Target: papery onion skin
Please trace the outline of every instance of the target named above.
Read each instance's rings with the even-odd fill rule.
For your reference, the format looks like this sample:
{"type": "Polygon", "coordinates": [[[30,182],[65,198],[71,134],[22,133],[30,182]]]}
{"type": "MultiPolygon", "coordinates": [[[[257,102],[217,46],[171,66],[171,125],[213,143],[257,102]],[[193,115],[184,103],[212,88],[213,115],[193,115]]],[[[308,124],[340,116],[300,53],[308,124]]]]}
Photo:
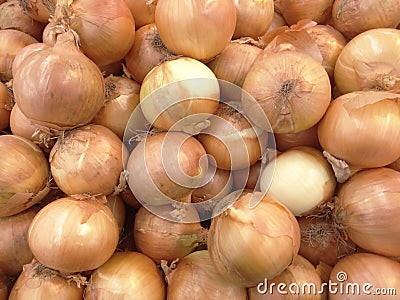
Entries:
{"type": "Polygon", "coordinates": [[[250,287],[255,286],[266,278],[273,278],[289,266],[298,252],[300,243],[300,232],[298,224],[294,216],[288,209],[268,195],[258,192],[244,194],[230,207],[222,214],[212,220],[207,243],[210,256],[220,274],[225,278],[241,286],[250,287]],[[252,197],[261,200],[257,206],[252,209],[248,208],[252,197]]]}
{"type": "Polygon", "coordinates": [[[317,124],[305,130],[292,134],[275,134],[276,147],[279,151],[283,152],[291,148],[302,146],[306,146],[313,147],[319,150],[321,147],[319,143],[317,131],[317,124]]]}
{"type": "Polygon", "coordinates": [[[1,82],[0,83],[0,130],[3,130],[9,126],[12,106],[12,101],[11,96],[5,84],[1,82]]]}
{"type": "Polygon", "coordinates": [[[172,272],[167,275],[168,288],[167,289],[167,295],[168,299],[182,300],[187,299],[202,299],[206,296],[210,300],[226,299],[239,300],[246,300],[247,298],[246,289],[230,282],[225,280],[216,270],[207,250],[201,250],[188,255],[179,261],[176,268],[172,272]]]}
{"type": "Polygon", "coordinates": [[[112,193],[119,182],[120,175],[123,170],[123,151],[126,150],[118,136],[109,129],[103,126],[93,124],[81,127],[69,132],[65,137],[59,139],[50,152],[49,160],[52,174],[55,181],[59,188],[65,193],[69,195],[88,193],[108,195],[112,193]]]}
{"type": "Polygon", "coordinates": [[[64,273],[72,273],[92,270],[97,268],[108,260],[112,255],[116,249],[119,236],[119,231],[117,222],[110,209],[98,200],[87,198],[80,199],[69,197],[58,199],[50,203],[40,210],[33,220],[28,231],[28,242],[34,256],[38,261],[46,266],[64,273]]]}
{"type": "Polygon", "coordinates": [[[399,195],[400,177],[400,172],[385,167],[369,169],[359,172],[350,177],[348,181],[341,186],[338,192],[335,207],[336,222],[341,226],[352,241],[359,246],[369,251],[386,256],[400,256],[400,233],[399,218],[400,204],[398,200],[399,195]]]}
{"type": "Polygon", "coordinates": [[[18,52],[13,61],[12,68],[12,72],[13,76],[15,76],[17,68],[19,67],[24,59],[32,53],[49,47],[49,46],[43,43],[34,43],[26,46],[18,52]]]}
{"type": "Polygon", "coordinates": [[[155,300],[164,300],[166,295],[166,290],[165,283],[155,263],[149,258],[142,253],[125,251],[116,253],[103,265],[98,268],[91,276],[90,283],[86,288],[85,292],[84,299],[89,300],[101,299],[116,300],[122,297],[127,299],[144,300],[150,299],[155,300]]]}
{"type": "Polygon", "coordinates": [[[48,22],[50,18],[50,14],[54,11],[56,3],[56,0],[20,0],[20,4],[21,6],[27,14],[29,16],[33,19],[39,22],[46,23],[48,22]]]}
{"type": "Polygon", "coordinates": [[[274,11],[274,15],[271,23],[269,27],[268,28],[267,32],[269,32],[275,29],[280,27],[285,26],[287,25],[284,19],[281,14],[276,11],[274,11]]]}
{"type": "Polygon", "coordinates": [[[198,60],[205,61],[210,60],[221,52],[229,43],[233,35],[235,29],[237,16],[234,1],[230,0],[199,0],[180,1],[172,0],[159,0],[156,7],[155,16],[155,23],[157,27],[161,38],[169,50],[176,54],[191,57],[198,60]]]}
{"type": "Polygon", "coordinates": [[[13,135],[0,135],[0,157],[3,157],[0,161],[0,217],[10,216],[21,212],[37,203],[49,192],[49,188],[47,187],[49,174],[49,168],[46,157],[39,147],[32,142],[24,138],[13,135]]]}
{"type": "Polygon", "coordinates": [[[394,93],[369,91],[361,91],[345,94],[335,99],[330,106],[322,119],[318,124],[318,137],[322,148],[338,159],[344,160],[351,165],[364,168],[380,167],[389,164],[395,160],[400,156],[400,112],[399,95],[394,93]]]}
{"type": "Polygon", "coordinates": [[[350,291],[349,293],[330,293],[329,299],[336,300],[354,299],[360,300],[369,299],[378,299],[382,300],[387,299],[397,299],[399,295],[393,294],[393,291],[398,291],[400,288],[400,263],[383,256],[367,253],[356,253],[340,260],[334,267],[331,272],[330,279],[332,283],[336,286],[341,284],[350,291]],[[386,288],[387,294],[380,295],[375,293],[379,291],[376,289],[380,287],[382,294],[386,288]],[[353,285],[358,285],[360,289],[360,294],[357,294],[357,289],[353,285]],[[392,288],[391,295],[388,288],[392,288]],[[350,283],[355,288],[350,287],[350,283]],[[364,286],[367,289],[363,290],[364,286]]]}
{"type": "Polygon", "coordinates": [[[264,50],[257,58],[246,77],[242,88],[255,98],[242,97],[242,102],[244,110],[252,121],[257,125],[264,129],[265,115],[271,124],[273,132],[278,134],[289,133],[295,133],[309,128],[313,126],[321,119],[329,105],[331,98],[331,87],[329,77],[322,65],[309,56],[300,52],[284,51],[272,54],[264,50]],[[261,107],[264,112],[259,112],[261,107]]]}
{"type": "Polygon", "coordinates": [[[334,79],[337,89],[343,94],[355,91],[368,90],[388,90],[400,88],[400,69],[399,65],[400,59],[400,54],[397,50],[400,46],[400,30],[387,28],[380,28],[378,29],[373,29],[363,32],[348,42],[341,52],[337,60],[334,71],[334,79]]]}
{"type": "Polygon", "coordinates": [[[135,25],[137,29],[148,24],[154,23],[155,21],[155,11],[157,3],[158,2],[154,0],[150,1],[132,0],[124,0],[129,8],[135,21],[135,25]]]}

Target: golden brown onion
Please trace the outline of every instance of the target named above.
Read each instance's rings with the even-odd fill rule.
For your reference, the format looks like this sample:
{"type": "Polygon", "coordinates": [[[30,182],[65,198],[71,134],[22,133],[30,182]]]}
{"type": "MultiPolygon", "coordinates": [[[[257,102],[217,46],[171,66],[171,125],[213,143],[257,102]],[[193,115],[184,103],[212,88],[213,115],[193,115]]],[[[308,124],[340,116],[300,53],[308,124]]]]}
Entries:
{"type": "Polygon", "coordinates": [[[155,21],[155,11],[157,3],[157,1],[155,0],[148,1],[144,0],[124,0],[129,8],[135,21],[135,25],[137,29],[148,24],[154,23],[155,21]]]}
{"type": "Polygon", "coordinates": [[[24,59],[32,53],[49,47],[49,46],[43,43],[34,43],[26,46],[19,51],[15,57],[15,59],[13,60],[12,69],[12,73],[14,77],[16,73],[16,70],[21,64],[24,59]]]}
{"type": "Polygon", "coordinates": [[[283,152],[291,148],[301,146],[306,146],[313,147],[319,149],[320,147],[317,131],[317,124],[307,129],[296,133],[288,134],[275,134],[276,146],[278,150],[283,152]]]}

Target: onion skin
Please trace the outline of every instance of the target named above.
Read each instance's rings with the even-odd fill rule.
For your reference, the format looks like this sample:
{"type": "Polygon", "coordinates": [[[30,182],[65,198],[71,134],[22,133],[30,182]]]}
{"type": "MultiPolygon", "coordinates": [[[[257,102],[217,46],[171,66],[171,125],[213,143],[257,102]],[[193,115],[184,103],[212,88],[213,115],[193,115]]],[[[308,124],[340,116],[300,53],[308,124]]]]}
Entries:
{"type": "Polygon", "coordinates": [[[127,5],[129,8],[135,21],[135,25],[137,29],[141,28],[141,27],[155,22],[155,11],[157,3],[157,1],[153,1],[150,3],[149,1],[133,0],[124,0],[127,5]]]}
{"type": "Polygon", "coordinates": [[[0,83],[0,130],[3,130],[9,126],[12,105],[12,101],[11,96],[5,84],[1,82],[0,83]]]}
{"type": "Polygon", "coordinates": [[[65,273],[72,273],[92,270],[97,268],[104,263],[111,257],[115,250],[118,242],[119,234],[118,224],[109,208],[97,200],[67,197],[58,199],[50,203],[40,210],[33,220],[28,231],[28,238],[29,246],[35,258],[41,263],[50,268],[65,273]]]}
{"type": "Polygon", "coordinates": [[[278,28],[282,27],[287,25],[284,19],[280,13],[278,13],[275,9],[274,14],[271,24],[268,28],[267,32],[270,32],[275,29],[278,28]]]}
{"type": "Polygon", "coordinates": [[[140,253],[127,251],[115,253],[106,263],[98,268],[91,276],[90,283],[86,288],[85,292],[84,299],[89,300],[101,299],[116,300],[123,298],[127,299],[131,298],[137,300],[145,300],[149,299],[156,300],[164,300],[166,295],[166,290],[165,283],[155,263],[148,257],[140,253]]]}
{"type": "Polygon", "coordinates": [[[235,29],[237,17],[235,3],[231,0],[214,0],[210,1],[202,0],[179,1],[173,0],[159,0],[156,7],[155,16],[155,23],[158,29],[160,36],[164,43],[170,51],[176,54],[191,57],[198,60],[207,61],[219,54],[229,43],[233,35],[235,29]]]}
{"type": "Polygon", "coordinates": [[[308,129],[292,134],[275,134],[275,138],[276,146],[279,151],[283,152],[295,147],[302,146],[306,146],[313,147],[319,150],[321,147],[319,143],[317,129],[317,124],[308,129]]]}
{"type": "Polygon", "coordinates": [[[25,13],[33,19],[39,22],[46,23],[49,21],[50,17],[50,13],[54,12],[55,6],[57,1],[55,0],[20,0],[20,4],[22,8],[23,8],[25,13]]]}
{"type": "Polygon", "coordinates": [[[16,73],[16,70],[21,64],[24,59],[32,53],[49,47],[49,46],[43,43],[34,43],[26,46],[19,51],[15,57],[13,61],[12,68],[12,73],[14,77],[16,73]]]}
{"type": "Polygon", "coordinates": [[[353,242],[362,248],[375,253],[387,256],[400,256],[400,233],[399,218],[400,204],[398,200],[400,181],[400,172],[387,168],[375,168],[358,172],[349,178],[349,180],[340,187],[335,204],[335,208],[336,222],[344,229],[346,233],[353,242]]]}
{"type": "Polygon", "coordinates": [[[336,300],[354,299],[377,299],[381,300],[388,299],[397,299],[398,295],[389,294],[383,295],[376,294],[375,292],[378,292],[377,288],[386,289],[388,293],[390,288],[395,289],[397,292],[400,288],[400,263],[385,257],[374,254],[366,253],[357,253],[342,259],[336,264],[332,270],[330,277],[332,284],[336,284],[337,289],[339,289],[342,283],[344,291],[346,287],[349,288],[350,293],[330,293],[329,299],[336,300]],[[357,289],[352,290],[351,285],[358,284],[360,289],[360,295],[357,294],[357,289]],[[367,288],[367,293],[363,292],[363,287],[367,288]],[[368,286],[364,286],[367,282],[368,286]],[[353,295],[352,291],[356,291],[353,295]],[[343,281],[344,277],[347,280],[343,281]],[[346,275],[345,277],[341,275],[346,275]]]}

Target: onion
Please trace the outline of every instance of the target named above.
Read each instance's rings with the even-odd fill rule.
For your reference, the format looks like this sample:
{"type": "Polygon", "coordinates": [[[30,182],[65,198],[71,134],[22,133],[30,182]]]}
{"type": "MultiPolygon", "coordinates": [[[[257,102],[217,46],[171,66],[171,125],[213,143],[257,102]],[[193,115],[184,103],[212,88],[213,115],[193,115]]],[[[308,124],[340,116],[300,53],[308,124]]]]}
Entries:
{"type": "Polygon", "coordinates": [[[42,34],[45,24],[34,20],[24,12],[19,0],[8,0],[7,2],[0,5],[0,29],[15,29],[26,33],[32,36],[37,40],[41,40],[42,34]]]}
{"type": "Polygon", "coordinates": [[[12,66],[12,72],[13,76],[15,76],[17,68],[21,65],[22,61],[28,56],[34,52],[48,48],[49,46],[43,43],[34,43],[26,46],[19,51],[18,52],[13,61],[12,66]]]}
{"type": "Polygon", "coordinates": [[[7,276],[2,273],[2,271],[0,271],[0,300],[7,300],[9,295],[8,278],[7,276]]]}
{"type": "Polygon", "coordinates": [[[265,33],[272,22],[273,17],[274,13],[274,0],[264,0],[260,1],[256,0],[236,0],[235,2],[237,13],[237,18],[235,30],[232,38],[248,37],[257,38],[265,33]]]}
{"type": "Polygon", "coordinates": [[[376,28],[396,28],[400,22],[400,3],[396,0],[352,0],[348,1],[340,0],[335,0],[332,10],[332,20],[335,28],[344,34],[348,39],[352,39],[357,35],[365,31],[376,28]]]}
{"type": "Polygon", "coordinates": [[[105,127],[100,125],[88,125],[68,132],[64,137],[59,139],[51,150],[49,159],[51,168],[51,172],[58,187],[65,193],[69,195],[88,193],[107,195],[113,193],[119,182],[120,175],[123,170],[123,155],[124,147],[121,140],[112,131],[105,127]]]}
{"type": "Polygon", "coordinates": [[[139,28],[148,24],[154,23],[155,21],[155,11],[157,3],[157,1],[155,0],[148,1],[144,0],[124,0],[129,8],[135,21],[136,28],[139,28]]]}
{"type": "Polygon", "coordinates": [[[18,276],[22,270],[22,266],[32,261],[33,255],[28,245],[27,234],[29,226],[38,210],[38,207],[34,206],[15,215],[0,218],[0,232],[2,232],[0,247],[0,251],[2,254],[0,257],[0,270],[3,270],[8,276],[18,276]]]}
{"type": "Polygon", "coordinates": [[[41,200],[49,191],[48,185],[49,167],[44,155],[40,148],[30,141],[24,138],[13,135],[1,135],[0,138],[0,169],[0,217],[10,216],[18,213],[32,206],[41,200]]]}
{"type": "Polygon", "coordinates": [[[121,139],[123,139],[124,133],[128,123],[128,121],[139,102],[140,85],[136,82],[125,77],[109,75],[105,80],[105,104],[99,111],[92,122],[96,124],[104,126],[110,129],[121,139]]]}
{"type": "Polygon", "coordinates": [[[247,75],[242,88],[255,98],[246,97],[242,97],[242,102],[244,110],[249,117],[254,123],[262,128],[261,124],[265,123],[266,116],[271,123],[272,130],[277,134],[290,133],[295,133],[309,128],[315,125],[322,117],[326,111],[331,100],[331,87],[328,75],[322,65],[309,56],[300,52],[286,51],[277,52],[271,55],[270,52],[264,50],[256,60],[247,75]],[[260,112],[260,105],[262,109],[260,112]]]}
{"type": "Polygon", "coordinates": [[[129,186],[128,186],[123,190],[121,191],[119,195],[120,195],[124,202],[132,208],[132,209],[137,210],[142,206],[141,204],[136,198],[131,190],[129,186]]]}
{"type": "Polygon", "coordinates": [[[294,259],[292,264],[281,273],[270,280],[266,280],[260,283],[255,287],[249,289],[249,300],[284,299],[297,299],[318,300],[323,299],[320,293],[322,282],[321,278],[312,264],[308,260],[298,254],[294,259]]]}
{"type": "Polygon", "coordinates": [[[203,181],[208,169],[208,162],[205,166],[201,164],[200,159],[206,154],[202,145],[193,137],[181,132],[162,132],[148,135],[142,140],[137,145],[130,154],[126,168],[129,174],[128,181],[129,186],[135,196],[142,204],[146,203],[154,205],[167,204],[172,200],[184,202],[190,202],[192,192],[203,181]]]}
{"type": "Polygon", "coordinates": [[[39,22],[46,23],[49,21],[50,17],[50,13],[54,11],[57,0],[20,0],[20,4],[23,9],[24,9],[25,13],[33,19],[39,22]]]}
{"type": "MultiPolygon", "coordinates": [[[[146,75],[155,67],[167,59],[173,56],[171,52],[166,48],[159,35],[155,24],[151,23],[143,26],[136,31],[135,38],[133,46],[125,57],[126,66],[131,75],[137,82],[142,83],[146,75]]],[[[141,1],[132,1],[136,3],[141,1]]]]}
{"type": "Polygon", "coordinates": [[[72,273],[92,270],[97,268],[106,262],[113,254],[117,246],[119,234],[118,225],[110,209],[99,200],[88,196],[59,198],[48,204],[37,213],[32,222],[29,228],[28,237],[29,246],[34,256],[41,264],[64,273],[72,273]]]}
{"type": "Polygon", "coordinates": [[[354,38],[344,47],[337,60],[334,72],[335,83],[338,90],[343,94],[354,91],[365,90],[388,90],[400,88],[400,69],[399,65],[400,59],[400,54],[397,50],[400,46],[400,30],[381,28],[379,29],[371,29],[360,34],[354,38]]]}
{"type": "Polygon", "coordinates": [[[105,198],[107,198],[107,202],[105,204],[111,211],[113,214],[117,222],[119,229],[120,232],[122,232],[125,222],[126,213],[125,204],[120,195],[109,195],[105,198]]]}
{"type": "Polygon", "coordinates": [[[169,262],[182,258],[194,251],[200,244],[204,244],[207,238],[207,230],[200,225],[200,220],[197,213],[194,209],[187,214],[194,220],[198,219],[198,222],[187,223],[179,222],[172,222],[161,217],[158,212],[164,208],[161,206],[157,208],[152,208],[151,212],[142,206],[135,215],[134,230],[133,236],[135,241],[136,249],[140,252],[151,258],[155,263],[160,264],[162,260],[169,262]]]}
{"type": "Polygon", "coordinates": [[[167,276],[168,287],[167,292],[168,299],[182,300],[185,299],[202,299],[205,297],[210,300],[226,299],[241,300],[246,300],[247,296],[246,289],[225,280],[216,270],[207,250],[201,250],[188,255],[178,262],[177,267],[170,272],[167,276]]]}
{"type": "Polygon", "coordinates": [[[362,92],[354,92],[343,95],[335,99],[328,109],[325,115],[318,125],[318,135],[321,146],[333,156],[337,158],[357,167],[368,168],[384,166],[396,160],[400,155],[400,113],[398,100],[400,96],[394,93],[369,91],[362,92]]]}
{"type": "Polygon", "coordinates": [[[214,73],[217,78],[223,80],[230,82],[240,87],[242,87],[244,81],[247,74],[256,58],[262,50],[253,43],[245,41],[237,40],[230,43],[217,57],[210,61],[207,65],[214,73]]]}
{"type": "Polygon", "coordinates": [[[281,14],[276,11],[274,11],[274,13],[272,21],[269,27],[268,28],[267,32],[271,32],[273,30],[277,28],[283,27],[283,26],[287,25],[285,20],[284,19],[281,14]]]}
{"type": "Polygon", "coordinates": [[[28,34],[18,30],[14,29],[2,29],[0,32],[0,81],[8,81],[13,78],[12,69],[13,60],[18,52],[26,46],[31,44],[39,42],[34,38],[28,34]]]}
{"type": "Polygon", "coordinates": [[[70,129],[90,122],[104,103],[104,82],[101,72],[95,64],[79,51],[75,43],[74,35],[70,31],[58,36],[55,46],[32,52],[17,68],[13,83],[13,89],[16,101],[20,109],[27,118],[38,124],[59,130],[70,129]]]}
{"type": "Polygon", "coordinates": [[[290,265],[298,252],[300,243],[300,232],[298,224],[294,216],[288,209],[268,195],[258,192],[242,194],[237,201],[223,213],[212,220],[207,243],[210,256],[220,274],[227,279],[245,287],[255,286],[266,278],[271,279],[280,273],[290,265]],[[252,200],[261,200],[253,209],[249,207],[252,200]]]}
{"type": "Polygon", "coordinates": [[[354,299],[358,300],[371,299],[397,299],[396,291],[400,290],[400,263],[379,255],[366,253],[357,253],[344,258],[338,262],[332,270],[330,277],[333,288],[328,298],[333,300],[344,299],[354,299]]]}
{"type": "Polygon", "coordinates": [[[335,206],[335,211],[336,221],[354,243],[367,250],[379,254],[389,256],[400,256],[400,230],[398,214],[400,210],[400,204],[398,200],[400,177],[400,172],[387,168],[375,168],[358,172],[352,176],[339,189],[335,206]]]}
{"type": "Polygon", "coordinates": [[[100,66],[99,68],[105,78],[111,75],[120,76],[124,75],[124,70],[125,72],[123,65],[124,61],[122,58],[122,60],[112,63],[108,65],[100,66]]]}
{"type": "Polygon", "coordinates": [[[0,130],[3,130],[9,126],[10,120],[10,112],[12,108],[12,98],[9,91],[7,87],[4,83],[0,82],[0,130]]]}
{"type": "Polygon", "coordinates": [[[296,133],[282,134],[275,134],[276,146],[278,150],[283,152],[291,148],[301,146],[307,146],[316,148],[320,150],[320,146],[318,138],[317,129],[317,124],[307,129],[296,133]]]}
{"type": "Polygon", "coordinates": [[[216,112],[210,119],[210,126],[205,129],[198,135],[198,139],[204,147],[207,153],[211,155],[215,160],[217,167],[226,170],[236,170],[245,168],[254,164],[261,156],[268,143],[268,136],[266,131],[252,125],[242,111],[240,103],[235,104],[229,103],[220,103],[216,112]]]}
{"type": "Polygon", "coordinates": [[[142,84],[140,92],[140,105],[145,118],[155,127],[164,130],[170,130],[192,132],[196,133],[200,130],[198,128],[217,110],[220,93],[218,82],[215,76],[207,66],[193,58],[181,57],[173,60],[167,61],[156,67],[146,76],[142,84]]]}
{"type": "Polygon", "coordinates": [[[254,190],[258,190],[259,192],[259,178],[261,174],[262,164],[261,160],[258,160],[257,162],[250,166],[250,168],[246,168],[234,171],[233,174],[234,186],[236,190],[244,187],[246,189],[254,190]]]}
{"type": "Polygon", "coordinates": [[[327,23],[331,17],[331,13],[334,0],[294,0],[275,0],[274,3],[277,11],[281,13],[285,20],[288,25],[294,24],[303,19],[309,19],[321,24],[327,23]]]}
{"type": "Polygon", "coordinates": [[[190,0],[186,1],[166,0],[159,0],[156,7],[155,16],[155,22],[161,38],[164,43],[173,53],[194,58],[198,60],[206,61],[211,59],[220,53],[229,43],[233,35],[235,29],[237,17],[235,3],[231,0],[215,0],[211,1],[205,0],[190,0]]]}
{"type": "Polygon", "coordinates": [[[18,300],[29,299],[34,300],[49,299],[72,300],[82,300],[84,289],[82,285],[76,282],[72,279],[35,262],[24,266],[24,270],[19,276],[12,289],[8,300],[18,300]]]}
{"type": "Polygon", "coordinates": [[[156,265],[151,259],[140,253],[127,251],[116,253],[103,265],[96,270],[91,277],[90,282],[85,291],[84,299],[88,300],[101,299],[115,300],[120,299],[128,299],[130,298],[140,300],[150,299],[155,300],[164,300],[166,295],[166,290],[165,283],[156,265]]]}

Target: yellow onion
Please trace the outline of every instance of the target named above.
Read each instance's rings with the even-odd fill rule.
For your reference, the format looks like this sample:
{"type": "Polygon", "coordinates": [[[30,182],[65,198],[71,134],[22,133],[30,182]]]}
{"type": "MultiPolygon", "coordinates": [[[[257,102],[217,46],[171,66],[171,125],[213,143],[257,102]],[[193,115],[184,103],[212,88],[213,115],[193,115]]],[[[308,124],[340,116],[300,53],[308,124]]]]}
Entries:
{"type": "Polygon", "coordinates": [[[21,137],[13,135],[1,135],[0,138],[0,169],[0,217],[10,216],[21,212],[37,203],[49,192],[49,188],[47,187],[49,174],[49,168],[48,163],[44,154],[33,142],[21,137]]]}
{"type": "Polygon", "coordinates": [[[215,76],[207,66],[200,62],[194,59],[186,57],[181,57],[173,60],[167,61],[152,69],[145,78],[141,86],[140,95],[140,106],[145,117],[154,127],[163,130],[176,130],[192,133],[197,133],[205,121],[217,110],[220,93],[218,82],[215,76]]]}
{"type": "Polygon", "coordinates": [[[200,250],[186,256],[178,262],[177,266],[167,275],[168,288],[167,289],[167,295],[168,299],[182,300],[191,299],[201,299],[216,300],[221,299],[246,300],[247,296],[246,289],[224,279],[216,270],[207,250],[200,250]]]}
{"type": "Polygon", "coordinates": [[[218,271],[224,278],[245,287],[255,286],[266,278],[271,279],[286,269],[292,262],[298,252],[300,243],[300,232],[298,224],[293,214],[284,206],[268,195],[258,192],[242,194],[237,201],[225,211],[212,220],[207,243],[210,256],[218,271]],[[254,208],[250,208],[251,199],[261,201],[254,208]]]}
{"type": "Polygon", "coordinates": [[[250,97],[242,97],[242,102],[244,110],[249,117],[254,123],[262,128],[261,124],[265,123],[266,116],[271,124],[273,132],[278,134],[289,133],[295,133],[309,128],[315,125],[322,117],[326,111],[331,100],[331,87],[329,77],[321,64],[316,61],[310,56],[299,52],[289,51],[282,51],[272,54],[265,49],[257,58],[246,77],[242,88],[249,93],[254,99],[250,97]]]}
{"type": "Polygon", "coordinates": [[[25,13],[33,19],[39,22],[46,23],[49,21],[50,17],[50,13],[54,11],[57,0],[20,0],[20,4],[24,10],[25,13]]]}
{"type": "Polygon", "coordinates": [[[275,159],[275,163],[270,163],[266,166],[261,175],[260,184],[261,191],[267,193],[287,207],[295,216],[307,215],[313,212],[317,207],[330,200],[334,194],[336,183],[335,175],[332,168],[323,155],[321,151],[311,147],[301,146],[300,147],[292,148],[282,153],[275,159]]]}
{"type": "Polygon", "coordinates": [[[322,296],[322,280],[313,265],[306,259],[300,255],[297,255],[290,266],[281,273],[272,279],[261,282],[255,287],[248,289],[249,295],[249,300],[288,300],[292,299],[301,300],[319,300],[326,299],[326,296],[322,296]]]}
{"type": "Polygon", "coordinates": [[[109,129],[100,125],[88,125],[68,132],[65,136],[60,138],[51,150],[49,159],[52,175],[58,187],[65,193],[69,195],[88,193],[108,195],[114,192],[115,188],[119,183],[120,175],[123,170],[123,155],[124,147],[122,141],[109,129]]]}
{"type": "Polygon", "coordinates": [[[145,1],[147,0],[124,0],[129,8],[135,21],[135,25],[137,29],[148,24],[154,23],[155,21],[155,11],[157,3],[157,1],[155,0],[145,1]]]}
{"type": "Polygon", "coordinates": [[[84,298],[85,300],[106,299],[111,300],[126,299],[145,300],[149,299],[156,300],[164,300],[166,295],[166,287],[160,271],[152,260],[146,256],[140,253],[127,251],[123,252],[115,253],[108,261],[97,269],[91,276],[89,285],[86,288],[84,298]]]}
{"type": "MultiPolygon", "coordinates": [[[[151,23],[143,26],[136,31],[134,43],[132,47],[125,57],[126,66],[131,75],[137,82],[142,83],[146,75],[155,67],[167,59],[172,57],[172,53],[166,48],[159,35],[155,24],[151,23]]],[[[136,3],[141,1],[132,1],[136,3]]]]}
{"type": "Polygon", "coordinates": [[[18,52],[26,46],[31,44],[39,42],[34,38],[28,34],[18,30],[14,29],[1,29],[0,32],[0,81],[8,81],[13,78],[12,67],[13,61],[18,52]]]}
{"type": "Polygon", "coordinates": [[[156,213],[164,208],[161,206],[156,208],[153,207],[151,212],[146,207],[141,207],[135,215],[134,228],[133,234],[137,251],[141,252],[152,259],[155,263],[160,264],[162,260],[169,262],[182,258],[194,251],[200,244],[204,244],[207,238],[207,230],[201,226],[199,217],[197,213],[194,209],[186,215],[194,220],[198,219],[198,222],[185,223],[183,222],[172,222],[163,218],[156,213]]]}
{"type": "Polygon", "coordinates": [[[116,220],[109,208],[100,200],[90,196],[59,198],[44,207],[36,214],[28,230],[28,240],[29,246],[34,256],[41,264],[64,273],[73,273],[92,270],[97,268],[103,264],[111,257],[115,250],[118,242],[119,234],[118,225],[116,220]]]}
{"type": "Polygon", "coordinates": [[[59,130],[69,129],[89,123],[104,103],[104,81],[99,68],[76,47],[74,34],[70,31],[58,36],[55,46],[32,52],[18,67],[14,75],[13,88],[15,99],[20,109],[27,118],[38,124],[59,130]]]}
{"type": "Polygon", "coordinates": [[[186,202],[190,202],[192,192],[196,187],[201,186],[207,173],[208,167],[208,161],[204,166],[199,160],[206,155],[205,150],[199,141],[193,137],[181,132],[162,132],[148,135],[141,140],[133,150],[129,157],[126,169],[129,175],[128,180],[128,184],[134,195],[141,203],[147,203],[155,205],[170,203],[171,200],[186,202]]]}
{"type": "Polygon", "coordinates": [[[368,251],[387,256],[400,256],[400,233],[399,218],[400,204],[398,200],[400,181],[400,172],[387,168],[381,167],[360,171],[352,176],[340,187],[335,204],[335,212],[336,221],[354,243],[368,251]]]}
{"type": "Polygon", "coordinates": [[[269,32],[277,28],[279,28],[283,26],[287,25],[285,20],[284,19],[281,14],[276,11],[274,11],[274,13],[272,21],[269,27],[268,28],[267,32],[269,32]]]}
{"type": "Polygon", "coordinates": [[[105,104],[99,111],[92,121],[95,124],[104,126],[110,129],[121,139],[123,139],[125,129],[132,114],[139,102],[140,85],[136,82],[125,77],[109,75],[105,80],[105,104]]]}
{"type": "Polygon", "coordinates": [[[43,43],[34,43],[26,46],[19,51],[15,57],[13,61],[12,68],[12,72],[13,76],[15,76],[17,68],[19,67],[24,59],[32,53],[49,47],[49,46],[43,43]]]}
{"type": "Polygon", "coordinates": [[[246,168],[234,171],[233,174],[234,185],[235,189],[239,189],[244,187],[245,189],[256,190],[254,189],[259,190],[259,178],[261,174],[262,167],[262,163],[260,159],[257,162],[250,166],[250,168],[246,168]]]}
{"type": "Polygon", "coordinates": [[[400,30],[383,28],[373,29],[364,32],[355,37],[344,47],[337,60],[334,71],[334,78],[337,89],[343,94],[355,91],[366,90],[385,90],[398,89],[400,86],[400,69],[399,65],[400,59],[400,54],[397,50],[400,46],[400,30]]]}
{"type": "Polygon", "coordinates": [[[32,207],[15,215],[0,218],[0,231],[2,234],[0,238],[0,250],[1,254],[0,259],[0,270],[10,276],[18,276],[22,270],[22,266],[32,261],[33,255],[28,245],[27,235],[28,229],[35,215],[39,209],[36,205],[32,207]]]}
{"type": "Polygon", "coordinates": [[[385,299],[399,299],[397,294],[400,287],[400,263],[385,257],[379,255],[367,253],[357,253],[342,259],[336,264],[332,270],[330,277],[332,288],[328,299],[335,300],[353,299],[357,300],[374,299],[384,300],[385,299]]]}
{"type": "Polygon", "coordinates": [[[190,57],[199,60],[206,61],[211,59],[220,53],[229,43],[233,35],[235,29],[237,16],[235,4],[233,0],[190,0],[186,1],[166,0],[158,0],[155,13],[155,21],[160,37],[168,49],[173,53],[190,57]]]}
{"type": "Polygon", "coordinates": [[[12,106],[12,98],[9,91],[7,87],[4,83],[0,82],[0,130],[3,130],[9,126],[12,106]]]}
{"type": "Polygon", "coordinates": [[[41,41],[42,34],[45,24],[34,20],[24,12],[19,0],[8,0],[7,2],[0,5],[0,29],[15,29],[26,33],[32,36],[37,40],[41,41]]]}
{"type": "Polygon", "coordinates": [[[321,146],[333,156],[351,165],[364,168],[368,168],[384,166],[396,160],[400,155],[400,124],[399,95],[394,93],[370,91],[362,91],[345,94],[335,99],[329,107],[325,115],[318,125],[318,135],[321,146]]]}
{"type": "Polygon", "coordinates": [[[234,39],[242,37],[248,37],[257,38],[265,33],[272,22],[273,17],[274,13],[274,0],[235,0],[235,2],[237,13],[237,18],[235,30],[233,36],[234,39]]]}
{"type": "Polygon", "coordinates": [[[332,9],[332,19],[334,27],[345,35],[348,39],[352,39],[357,35],[365,31],[376,28],[396,28],[400,22],[400,3],[396,0],[335,0],[332,9]]]}
{"type": "Polygon", "coordinates": [[[80,282],[76,282],[70,277],[65,276],[54,270],[52,270],[34,261],[30,264],[25,265],[23,270],[12,288],[9,298],[9,300],[21,300],[28,299],[35,300],[48,299],[71,300],[81,300],[83,296],[84,288],[80,282]]]}
{"type": "Polygon", "coordinates": [[[243,83],[248,72],[256,58],[260,54],[262,50],[251,42],[249,42],[238,40],[232,42],[214,59],[207,63],[208,67],[212,70],[217,78],[223,80],[227,81],[236,85],[242,87],[243,83]]]}
{"type": "Polygon", "coordinates": [[[320,147],[317,131],[317,124],[307,129],[296,133],[282,134],[275,134],[276,146],[278,150],[283,152],[291,148],[301,146],[306,146],[313,147],[319,149],[320,147]]]}
{"type": "Polygon", "coordinates": [[[116,195],[111,194],[106,197],[107,198],[107,202],[105,204],[111,211],[113,214],[117,222],[119,229],[120,233],[123,229],[123,227],[125,223],[126,213],[125,204],[120,195],[116,194],[116,195]]]}
{"type": "Polygon", "coordinates": [[[137,210],[141,207],[141,203],[137,200],[130,188],[128,185],[124,190],[121,191],[119,195],[120,195],[124,202],[131,208],[135,210],[137,210]]]}

